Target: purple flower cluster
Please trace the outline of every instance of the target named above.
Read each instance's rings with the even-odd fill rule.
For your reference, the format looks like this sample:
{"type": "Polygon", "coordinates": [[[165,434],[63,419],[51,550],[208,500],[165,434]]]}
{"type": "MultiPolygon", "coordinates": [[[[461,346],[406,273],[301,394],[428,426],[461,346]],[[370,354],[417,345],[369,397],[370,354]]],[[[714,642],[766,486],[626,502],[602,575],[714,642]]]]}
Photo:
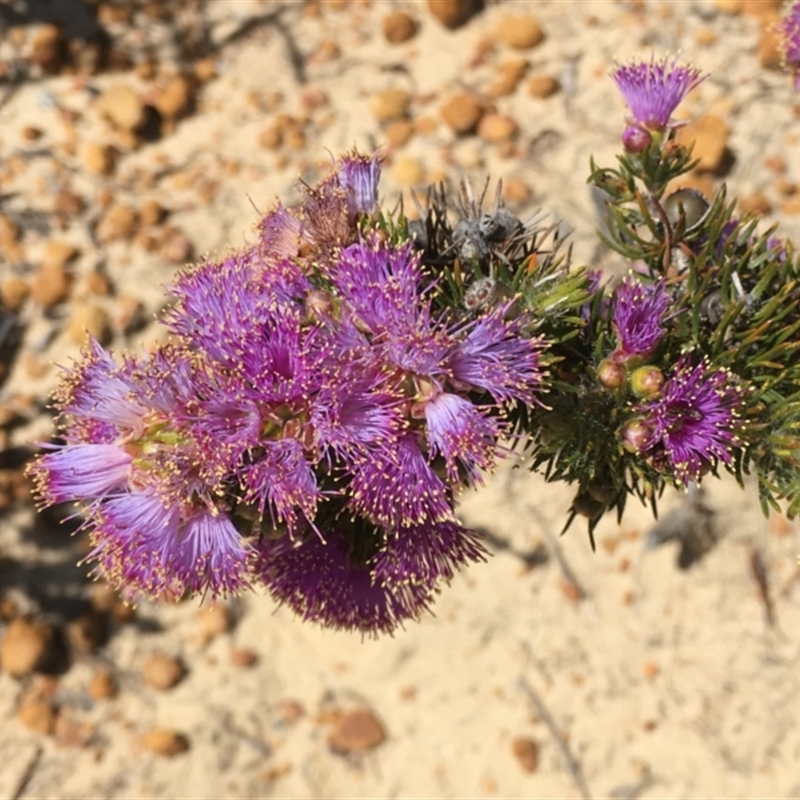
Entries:
{"type": "Polygon", "coordinates": [[[650,461],[656,469],[673,477],[676,482],[686,485],[693,480],[698,480],[718,461],[731,464],[731,450],[743,446],[739,433],[742,428],[741,413],[744,407],[746,390],[725,370],[712,368],[706,359],[697,362],[689,355],[684,355],[678,361],[672,374],[664,384],[657,398],[643,403],[636,408],[637,415],[625,431],[627,443],[650,461]]]}
{"type": "Polygon", "coordinates": [[[428,609],[434,593],[460,566],[484,557],[478,537],[460,525],[453,510],[458,489],[475,483],[505,453],[499,441],[509,432],[504,413],[514,403],[532,404],[543,387],[542,340],[529,334],[525,319],[510,315],[508,302],[476,316],[437,311],[432,300],[435,284],[409,242],[395,241],[375,223],[380,160],[353,153],[341,159],[332,175],[307,191],[300,207],[290,210],[279,205],[262,220],[255,245],[182,273],[171,288],[175,299],[166,319],[171,341],[148,357],[114,360],[94,341],[64,378],[56,399],[64,441],[41,455],[31,470],[42,503],[77,502],[86,514],[97,571],[133,597],[236,593],[259,583],[307,620],[369,632],[388,631],[428,609]]]}

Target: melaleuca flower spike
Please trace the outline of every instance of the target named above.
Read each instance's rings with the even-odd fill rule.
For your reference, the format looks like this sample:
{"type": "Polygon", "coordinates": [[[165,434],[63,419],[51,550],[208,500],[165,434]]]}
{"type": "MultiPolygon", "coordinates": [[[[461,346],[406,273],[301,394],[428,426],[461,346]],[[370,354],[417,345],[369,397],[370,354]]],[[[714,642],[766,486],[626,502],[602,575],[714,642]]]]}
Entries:
{"type": "Polygon", "coordinates": [[[795,0],[788,8],[779,25],[784,62],[785,68],[792,73],[794,88],[800,90],[800,2],[795,0]]]}

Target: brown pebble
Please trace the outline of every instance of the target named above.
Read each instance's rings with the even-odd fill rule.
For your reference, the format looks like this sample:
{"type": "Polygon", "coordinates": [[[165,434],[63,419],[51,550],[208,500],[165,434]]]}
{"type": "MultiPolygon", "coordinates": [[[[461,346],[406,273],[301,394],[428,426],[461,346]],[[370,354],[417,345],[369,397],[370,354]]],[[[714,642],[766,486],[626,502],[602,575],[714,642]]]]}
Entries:
{"type": "Polygon", "coordinates": [[[22,136],[26,141],[31,142],[39,140],[43,135],[43,131],[39,128],[32,126],[28,125],[23,128],[22,132],[22,136]]]}
{"type": "Polygon", "coordinates": [[[140,737],[139,742],[141,747],[146,750],[161,756],[168,757],[173,757],[188,750],[189,746],[189,740],[182,734],[170,729],[159,728],[155,728],[148,731],[140,737]]]}
{"type": "Polygon", "coordinates": [[[159,224],[167,217],[167,211],[162,207],[158,201],[154,199],[150,199],[143,203],[139,210],[139,220],[143,226],[150,226],[159,224]]]}
{"type": "Polygon", "coordinates": [[[780,205],[780,210],[782,214],[792,216],[800,214],[800,198],[793,198],[793,199],[785,201],[780,205]]]}
{"type": "Polygon", "coordinates": [[[66,40],[60,28],[55,25],[47,24],[38,29],[31,40],[31,61],[41,68],[43,72],[50,74],[57,74],[64,64],[67,53],[66,40]]]}
{"type": "Polygon", "coordinates": [[[696,168],[700,172],[715,172],[723,165],[727,151],[727,145],[730,131],[726,122],[721,118],[712,114],[706,114],[683,127],[678,130],[677,142],[685,146],[692,146],[692,158],[700,160],[696,168]]]}
{"type": "Polygon", "coordinates": [[[173,77],[158,94],[153,104],[165,120],[176,120],[188,114],[192,109],[196,87],[193,79],[186,75],[180,74],[173,77]]]}
{"type": "Polygon", "coordinates": [[[50,269],[62,269],[78,255],[79,251],[75,246],[69,243],[55,240],[57,241],[49,241],[46,246],[44,258],[42,263],[45,268],[50,269]]]}
{"type": "Polygon", "coordinates": [[[532,193],[530,188],[524,180],[513,176],[503,181],[503,197],[510,203],[516,205],[522,205],[530,200],[532,193]]]}
{"type": "Polygon", "coordinates": [[[95,651],[106,642],[108,635],[108,624],[107,617],[103,614],[91,610],[67,623],[67,634],[70,645],[78,653],[87,654],[95,651]]]}
{"type": "Polygon", "coordinates": [[[30,294],[30,289],[29,285],[23,278],[13,275],[4,279],[0,285],[0,302],[9,312],[18,312],[30,294]]]}
{"type": "Polygon", "coordinates": [[[194,77],[202,84],[207,82],[217,77],[218,69],[217,58],[213,56],[197,60],[192,67],[194,77]]]}
{"type": "Polygon", "coordinates": [[[544,34],[535,19],[529,15],[508,15],[501,20],[495,30],[495,34],[500,41],[515,49],[528,49],[537,45],[543,40],[544,34]]]}
{"type": "Polygon", "coordinates": [[[772,209],[772,205],[764,193],[760,191],[755,191],[738,199],[738,208],[744,214],[753,213],[761,215],[769,213],[772,209]]]}
{"type": "Polygon", "coordinates": [[[527,737],[519,736],[514,739],[512,743],[512,751],[520,766],[525,773],[533,773],[537,771],[539,763],[539,747],[536,741],[527,737]]]}
{"type": "Polygon", "coordinates": [[[88,685],[88,693],[93,699],[98,700],[113,699],[118,693],[118,686],[116,680],[111,672],[106,669],[100,669],[93,674],[88,685]]]}
{"type": "Polygon", "coordinates": [[[354,710],[341,715],[335,723],[334,728],[328,736],[328,745],[334,752],[342,754],[357,752],[362,752],[373,749],[382,743],[386,737],[385,731],[376,717],[369,710],[354,710]]]}
{"type": "Polygon", "coordinates": [[[184,264],[191,258],[193,251],[193,247],[190,240],[179,228],[168,226],[161,231],[158,251],[160,256],[169,263],[176,264],[184,264]]]}
{"type": "Polygon", "coordinates": [[[370,99],[369,105],[373,115],[378,122],[385,123],[404,118],[408,112],[411,101],[411,97],[407,91],[400,88],[394,88],[385,90],[374,95],[370,99]]]}
{"type": "Polygon", "coordinates": [[[5,243],[15,242],[21,237],[21,230],[18,224],[7,215],[0,213],[0,243],[6,244],[5,243]]]}
{"type": "Polygon", "coordinates": [[[438,127],[438,123],[434,117],[427,115],[422,115],[422,116],[415,118],[413,122],[414,130],[416,133],[424,136],[429,136],[435,133],[438,127]]]}
{"type": "Polygon", "coordinates": [[[258,663],[259,659],[258,653],[248,648],[234,648],[231,652],[231,656],[230,656],[232,665],[239,668],[249,668],[258,663]]]}
{"type": "Polygon", "coordinates": [[[136,211],[131,207],[121,204],[114,204],[108,208],[98,223],[96,231],[97,237],[102,244],[121,239],[128,239],[132,237],[138,225],[138,219],[136,211]]]}
{"type": "Polygon", "coordinates": [[[105,89],[96,101],[96,106],[99,112],[118,128],[128,131],[137,131],[145,122],[147,117],[144,103],[137,93],[131,87],[124,84],[116,84],[105,89]]]}
{"type": "Polygon", "coordinates": [[[527,81],[527,90],[529,95],[540,99],[544,99],[548,98],[560,90],[560,82],[552,76],[543,74],[541,75],[534,75],[527,81]]]}
{"type": "Polygon", "coordinates": [[[88,143],[84,146],[83,153],[83,163],[85,168],[91,173],[103,176],[107,176],[113,173],[115,165],[115,154],[113,149],[110,145],[97,143],[88,143]]]}
{"type": "Polygon", "coordinates": [[[229,631],[232,627],[229,613],[227,608],[220,603],[199,609],[198,613],[201,629],[201,638],[206,642],[216,637],[229,631]]]}
{"type": "Polygon", "coordinates": [[[30,297],[44,308],[50,308],[66,300],[69,296],[73,281],[73,277],[71,273],[62,267],[47,267],[43,265],[34,273],[30,283],[30,297]]]}
{"type": "Polygon", "coordinates": [[[108,276],[100,270],[92,270],[87,276],[85,284],[87,289],[90,294],[101,297],[108,296],[112,290],[108,276]]]}
{"type": "Polygon", "coordinates": [[[55,731],[56,713],[51,703],[41,698],[31,698],[22,702],[17,711],[17,718],[23,726],[37,733],[44,735],[50,735],[55,731]]]}
{"type": "Polygon", "coordinates": [[[81,345],[86,341],[87,334],[92,336],[102,345],[108,345],[112,338],[112,334],[109,315],[102,307],[86,302],[79,302],[73,308],[66,329],[67,335],[73,343],[81,345]]]}
{"type": "Polygon", "coordinates": [[[510,139],[516,135],[518,131],[518,126],[516,122],[512,117],[505,115],[492,113],[482,117],[478,126],[477,132],[481,139],[488,142],[504,142],[510,139]]]}
{"type": "Polygon", "coordinates": [[[644,678],[651,680],[658,676],[660,672],[660,667],[654,662],[649,660],[642,663],[642,674],[644,678]]]}
{"type": "Polygon", "coordinates": [[[263,130],[259,136],[258,142],[261,147],[268,150],[273,150],[277,149],[281,146],[283,139],[283,135],[281,127],[273,123],[263,130]]]}
{"type": "Polygon", "coordinates": [[[10,623],[0,646],[0,668],[14,677],[21,677],[42,667],[50,654],[54,639],[54,630],[52,625],[41,620],[33,620],[26,618],[17,618],[10,623]]]}
{"type": "Polygon", "coordinates": [[[424,172],[422,167],[416,159],[409,157],[400,157],[395,160],[392,170],[392,174],[395,181],[401,186],[413,186],[421,184],[424,179],[424,172]]]}
{"type": "Polygon", "coordinates": [[[763,17],[762,28],[757,47],[757,57],[762,68],[774,71],[780,71],[783,67],[783,57],[782,35],[776,25],[780,18],[777,14],[763,17]]]}
{"type": "Polygon", "coordinates": [[[718,37],[716,31],[711,28],[705,27],[698,30],[695,35],[695,43],[701,47],[707,47],[716,43],[718,37]]]}
{"type": "Polygon", "coordinates": [[[433,16],[444,26],[449,29],[454,29],[467,22],[471,15],[476,11],[478,7],[474,0],[427,0],[428,9],[433,16]]]}
{"type": "Polygon", "coordinates": [[[461,93],[451,97],[441,106],[440,111],[442,118],[451,129],[459,134],[466,134],[472,132],[477,127],[483,112],[480,104],[472,93],[461,93]]]}
{"type": "Polygon", "coordinates": [[[57,214],[67,217],[73,217],[82,213],[85,208],[85,203],[82,197],[75,193],[67,189],[57,191],[54,202],[54,209],[57,214]]]}
{"type": "Polygon", "coordinates": [[[384,37],[389,43],[396,44],[405,42],[413,38],[417,31],[417,24],[414,18],[404,11],[398,11],[387,14],[382,21],[382,29],[384,37]]]}
{"type": "Polygon", "coordinates": [[[502,97],[510,95],[514,92],[529,66],[527,59],[519,57],[515,57],[506,61],[499,67],[497,75],[487,88],[487,93],[493,97],[502,97]]]}
{"type": "Polygon", "coordinates": [[[160,691],[169,690],[182,680],[185,674],[185,670],[182,664],[175,658],[166,654],[158,653],[149,657],[142,666],[142,673],[145,681],[150,687],[160,691]]]}
{"type": "Polygon", "coordinates": [[[406,144],[414,134],[414,124],[408,120],[397,120],[388,124],[384,131],[388,144],[395,149],[399,148],[406,144]]]}
{"type": "Polygon", "coordinates": [[[278,716],[282,722],[288,725],[292,725],[299,721],[305,714],[305,710],[303,706],[299,701],[291,699],[280,700],[277,711],[278,716]]]}

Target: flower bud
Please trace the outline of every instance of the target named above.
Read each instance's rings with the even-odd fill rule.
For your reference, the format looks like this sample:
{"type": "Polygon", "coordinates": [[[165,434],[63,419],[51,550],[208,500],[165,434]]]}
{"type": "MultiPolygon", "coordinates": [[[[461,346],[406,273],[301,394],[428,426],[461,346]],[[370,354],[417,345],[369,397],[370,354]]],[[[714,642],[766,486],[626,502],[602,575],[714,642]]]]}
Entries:
{"type": "Polygon", "coordinates": [[[653,142],[652,135],[646,130],[638,126],[630,126],[623,131],[622,142],[624,147],[627,152],[633,155],[638,155],[644,152],[653,142]]]}
{"type": "Polygon", "coordinates": [[[639,397],[649,399],[658,396],[665,380],[663,372],[658,368],[654,366],[642,366],[634,370],[630,378],[630,383],[632,391],[639,397]]]}
{"type": "Polygon", "coordinates": [[[624,385],[626,378],[626,373],[624,367],[619,363],[611,359],[604,359],[600,364],[597,370],[597,378],[600,384],[605,388],[611,390],[615,390],[620,388],[624,385]]]}
{"type": "Polygon", "coordinates": [[[622,443],[624,448],[629,452],[638,454],[646,447],[652,435],[652,428],[644,419],[634,419],[625,424],[622,430],[622,443]]]}

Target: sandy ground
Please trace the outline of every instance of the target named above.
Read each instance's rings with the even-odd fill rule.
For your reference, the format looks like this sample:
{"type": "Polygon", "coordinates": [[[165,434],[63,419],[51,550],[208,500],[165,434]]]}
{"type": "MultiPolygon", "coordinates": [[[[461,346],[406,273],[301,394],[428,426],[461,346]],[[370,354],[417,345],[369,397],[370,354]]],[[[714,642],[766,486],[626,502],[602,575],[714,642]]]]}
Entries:
{"type": "MultiPolygon", "coordinates": [[[[578,523],[559,539],[572,493],[509,463],[461,504],[462,520],[486,533],[494,557],[459,576],[437,601],[435,615],[377,642],[306,626],[265,597],[249,596],[227,603],[228,623],[212,633],[194,603],[139,607],[131,622],[112,622],[107,642],[71,655],[71,665],[56,679],[0,673],[0,798],[461,797],[800,797],[800,535],[796,523],[762,517],[754,492],[725,479],[705,485],[715,546],[687,570],[677,567],[679,541],[652,547],[652,513],[631,503],[622,524],[609,517],[598,526],[596,554],[578,523]],[[347,713],[368,710],[386,736],[376,747],[331,748],[331,738],[347,713]],[[33,689],[45,693],[58,714],[54,732],[44,736],[21,723],[18,707],[33,689]],[[157,692],[143,678],[142,665],[153,652],[175,656],[187,672],[173,689],[157,692]],[[189,748],[169,759],[142,746],[142,736],[154,727],[180,732],[189,748]],[[98,670],[109,670],[120,688],[114,698],[98,699],[88,688],[98,670]],[[755,577],[754,563],[762,563],[770,585],[771,619],[755,577]]],[[[702,179],[762,205],[787,235],[800,234],[800,213],[789,185],[800,178],[797,102],[786,76],[762,66],[760,17],[727,2],[505,2],[490,4],[457,31],[443,28],[421,1],[310,4],[210,0],[207,11],[218,74],[198,88],[196,108],[150,143],[133,146],[99,116],[97,97],[111,85],[126,84],[143,96],[181,64],[169,41],[170,21],[108,25],[111,35],[139,54],[146,45],[159,54],[163,71],[150,80],[128,70],[83,78],[61,75],[22,81],[0,104],[0,210],[23,224],[17,257],[0,255],[0,277],[33,278],[51,239],[72,243],[78,252],[67,268],[75,279],[67,301],[48,307],[29,299],[20,309],[24,340],[0,393],[0,403],[26,409],[7,437],[12,448],[49,437],[51,421],[40,405],[78,345],[71,331],[78,310],[97,306],[106,312],[111,347],[143,347],[161,334],[156,325],[127,326],[119,320],[133,299],[146,320],[163,305],[162,289],[190,243],[196,258],[242,244],[276,195],[290,201],[298,174],[313,181],[335,151],[381,144],[387,157],[382,193],[389,200],[430,180],[504,178],[511,208],[528,214],[542,207],[572,227],[576,262],[622,267],[595,245],[596,212],[585,184],[590,153],[602,164],[612,164],[625,111],[607,74],[615,58],[679,51],[712,74],[686,105],[690,115],[713,113],[728,124],[726,167],[702,179]],[[440,118],[445,99],[470,90],[518,125],[514,137],[497,142],[475,135],[457,137],[440,118]],[[170,212],[168,237],[155,245],[143,235],[141,218],[125,236],[98,236],[97,226],[115,203],[137,208],[153,198],[170,212]],[[408,142],[375,118],[373,98],[388,89],[404,89],[410,97],[408,142]],[[512,14],[533,15],[546,36],[535,48],[514,51],[497,29],[512,14]],[[417,20],[420,29],[406,43],[388,44],[381,30],[387,12],[402,10],[417,20]],[[492,99],[489,87],[511,58],[528,60],[528,74],[510,94],[492,99]],[[84,150],[87,142],[110,143],[119,151],[113,173],[93,174],[84,150]],[[59,221],[54,198],[65,186],[85,199],[85,208],[59,221]],[[266,132],[286,113],[302,133],[277,146],[266,132]],[[557,78],[561,89],[546,100],[530,95],[527,81],[541,75],[557,78]],[[93,294],[90,276],[99,269],[111,288],[93,294]],[[44,133],[32,142],[25,127],[44,133]]],[[[21,499],[0,511],[0,599],[67,626],[89,594],[78,543],[21,499]]],[[[660,517],[686,505],[680,493],[666,494],[660,517]]],[[[13,57],[8,41],[0,45],[0,60],[13,57]]]]}

